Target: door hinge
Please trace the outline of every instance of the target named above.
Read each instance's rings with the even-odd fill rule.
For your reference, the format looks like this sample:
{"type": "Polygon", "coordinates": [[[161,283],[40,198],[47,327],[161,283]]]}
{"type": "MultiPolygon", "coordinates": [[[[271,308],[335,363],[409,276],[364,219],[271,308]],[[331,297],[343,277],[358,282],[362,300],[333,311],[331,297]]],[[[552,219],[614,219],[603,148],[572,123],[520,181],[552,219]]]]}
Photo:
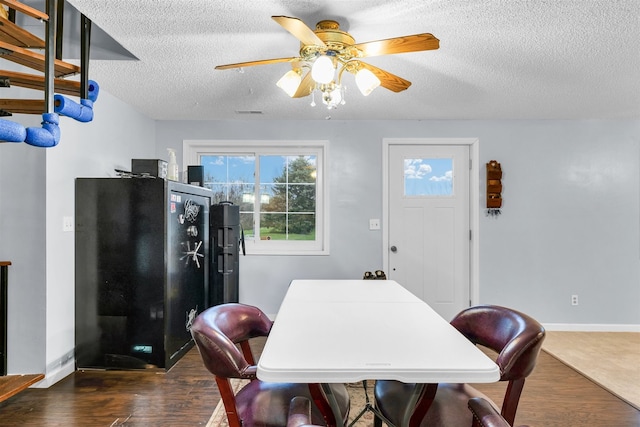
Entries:
{"type": "Polygon", "coordinates": [[[469,170],[472,170],[472,159],[469,159],[469,170]]]}
{"type": "Polygon", "coordinates": [[[469,230],[469,239],[471,242],[472,238],[472,230],[469,230]]]}

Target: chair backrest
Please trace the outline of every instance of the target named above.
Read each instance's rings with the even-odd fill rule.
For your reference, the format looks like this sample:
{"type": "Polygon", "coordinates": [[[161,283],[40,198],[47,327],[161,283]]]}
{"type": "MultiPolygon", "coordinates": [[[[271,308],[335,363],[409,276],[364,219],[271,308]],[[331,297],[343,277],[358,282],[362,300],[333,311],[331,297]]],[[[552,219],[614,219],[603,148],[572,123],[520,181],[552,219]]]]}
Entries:
{"type": "Polygon", "coordinates": [[[255,360],[249,346],[248,339],[268,335],[272,326],[272,321],[257,307],[236,303],[229,303],[211,307],[198,315],[192,325],[191,332],[206,368],[217,377],[230,378],[255,379],[256,369],[255,360]],[[237,344],[241,346],[239,350],[237,344]]]}
{"type": "Polygon", "coordinates": [[[199,314],[194,321],[191,328],[191,332],[204,364],[208,371],[214,375],[225,409],[228,421],[230,427],[241,427],[242,423],[236,404],[235,394],[229,378],[247,379],[253,381],[257,381],[256,373],[257,369],[254,356],[249,345],[249,339],[268,335],[272,326],[272,321],[260,310],[256,307],[235,303],[228,303],[212,307],[199,314]]]}
{"type": "Polygon", "coordinates": [[[526,377],[533,371],[545,337],[545,329],[541,324],[531,317],[515,310],[499,306],[485,305],[472,307],[462,311],[451,321],[452,325],[475,344],[484,346],[493,350],[498,353],[496,361],[501,373],[500,381],[509,381],[503,403],[501,414],[512,426],[517,408],[526,377]]]}

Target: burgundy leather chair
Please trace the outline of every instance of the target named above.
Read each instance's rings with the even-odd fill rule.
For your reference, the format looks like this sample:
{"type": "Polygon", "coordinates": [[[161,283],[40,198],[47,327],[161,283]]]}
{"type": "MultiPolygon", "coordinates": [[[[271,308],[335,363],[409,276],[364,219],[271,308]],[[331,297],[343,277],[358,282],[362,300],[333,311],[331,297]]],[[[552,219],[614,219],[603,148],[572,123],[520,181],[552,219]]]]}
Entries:
{"type": "MultiPolygon", "coordinates": [[[[260,309],[245,304],[229,303],[209,308],[197,316],[191,328],[191,332],[205,366],[214,376],[222,398],[230,427],[281,427],[286,425],[291,399],[296,396],[303,396],[323,406],[327,402],[320,387],[312,387],[315,392],[312,398],[308,384],[273,383],[260,381],[256,376],[256,360],[248,343],[251,338],[268,336],[272,323],[260,309]],[[251,380],[235,394],[230,382],[231,378],[251,380]]],[[[346,387],[342,384],[331,385],[345,422],[348,418],[350,401],[346,387]]],[[[327,425],[316,403],[311,408],[311,419],[314,424],[327,425]]]]}
{"type": "MultiPolygon", "coordinates": [[[[465,309],[452,320],[451,324],[476,345],[484,346],[498,353],[496,362],[500,370],[500,381],[508,382],[501,410],[501,414],[509,425],[513,425],[519,400],[526,378],[533,370],[545,336],[545,331],[541,324],[526,314],[505,307],[486,305],[465,309]]],[[[425,391],[413,410],[410,420],[410,426],[449,426],[456,427],[472,425],[472,414],[467,409],[468,400],[479,396],[490,402],[490,399],[468,384],[438,384],[425,387],[425,391]]],[[[400,423],[415,384],[406,384],[395,381],[377,381],[374,391],[376,405],[383,415],[396,425],[400,423]]],[[[381,425],[380,421],[376,419],[376,425],[381,425]]]]}
{"type": "Polygon", "coordinates": [[[285,425],[288,427],[316,427],[311,422],[311,407],[310,400],[301,396],[296,396],[291,400],[290,405],[287,424],[285,425]]]}
{"type": "MultiPolygon", "coordinates": [[[[472,427],[510,427],[509,423],[504,419],[491,403],[484,399],[477,397],[469,400],[468,405],[469,410],[472,412],[473,418],[473,422],[472,427]]],[[[528,426],[520,426],[524,427],[528,426]]]]}

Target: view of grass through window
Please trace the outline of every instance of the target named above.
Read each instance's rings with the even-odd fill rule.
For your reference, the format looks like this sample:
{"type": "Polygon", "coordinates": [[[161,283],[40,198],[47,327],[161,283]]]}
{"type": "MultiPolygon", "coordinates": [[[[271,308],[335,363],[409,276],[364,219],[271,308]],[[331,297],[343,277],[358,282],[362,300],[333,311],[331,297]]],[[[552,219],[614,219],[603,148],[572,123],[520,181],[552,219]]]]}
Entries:
{"type": "Polygon", "coordinates": [[[201,160],[204,170],[204,185],[214,192],[214,203],[228,201],[240,206],[241,225],[245,231],[245,237],[263,240],[316,240],[316,169],[317,159],[315,155],[298,155],[294,156],[280,155],[225,155],[202,155],[201,160]]]}

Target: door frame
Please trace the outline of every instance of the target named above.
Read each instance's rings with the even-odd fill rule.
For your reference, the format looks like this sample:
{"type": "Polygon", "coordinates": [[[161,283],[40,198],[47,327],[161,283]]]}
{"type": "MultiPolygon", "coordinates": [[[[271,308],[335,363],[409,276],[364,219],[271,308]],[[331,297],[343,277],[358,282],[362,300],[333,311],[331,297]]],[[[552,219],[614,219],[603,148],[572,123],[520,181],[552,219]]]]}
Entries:
{"type": "Polygon", "coordinates": [[[469,215],[471,239],[470,243],[469,266],[469,288],[470,305],[477,305],[479,301],[479,216],[480,212],[479,161],[479,138],[383,138],[382,151],[383,190],[382,201],[382,237],[383,269],[388,272],[389,262],[389,255],[388,251],[389,243],[389,157],[390,147],[394,145],[469,145],[469,154],[471,165],[469,172],[469,215]]]}

